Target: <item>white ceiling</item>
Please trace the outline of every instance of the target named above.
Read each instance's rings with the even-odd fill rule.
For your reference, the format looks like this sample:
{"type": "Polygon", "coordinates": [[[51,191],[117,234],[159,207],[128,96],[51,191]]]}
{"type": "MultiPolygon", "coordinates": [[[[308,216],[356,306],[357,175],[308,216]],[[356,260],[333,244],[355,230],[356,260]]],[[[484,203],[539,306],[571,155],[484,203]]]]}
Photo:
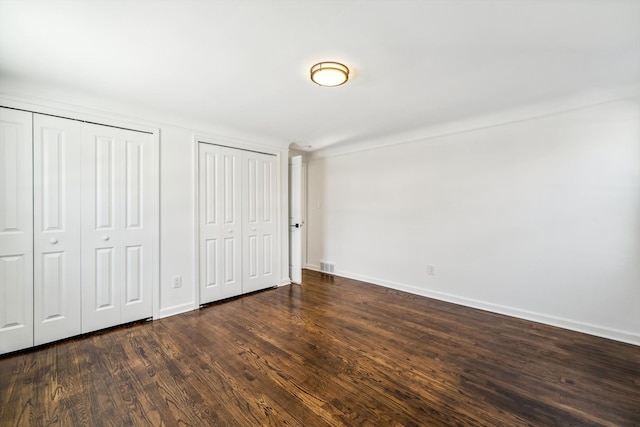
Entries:
{"type": "Polygon", "coordinates": [[[124,103],[141,111],[216,124],[280,143],[293,142],[316,149],[335,144],[354,143],[533,104],[590,92],[618,94],[621,88],[640,88],[640,1],[609,0],[387,1],[326,0],[188,1],[22,1],[0,0],[0,77],[6,82],[19,82],[36,87],[54,87],[70,97],[82,94],[124,103]],[[322,60],[340,61],[352,69],[351,81],[338,88],[319,88],[309,80],[309,67],[322,60]]]}

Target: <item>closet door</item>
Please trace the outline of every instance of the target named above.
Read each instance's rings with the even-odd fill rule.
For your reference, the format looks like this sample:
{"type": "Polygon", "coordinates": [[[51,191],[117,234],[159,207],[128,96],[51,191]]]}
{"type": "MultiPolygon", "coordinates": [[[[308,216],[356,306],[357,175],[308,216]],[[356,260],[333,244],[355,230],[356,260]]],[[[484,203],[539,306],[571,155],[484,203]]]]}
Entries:
{"type": "Polygon", "coordinates": [[[276,250],[276,156],[246,151],[243,153],[244,194],[243,205],[243,292],[247,293],[277,285],[275,267],[277,258],[276,250]]]}
{"type": "Polygon", "coordinates": [[[0,108],[0,354],[33,346],[33,248],[32,161],[32,113],[0,108]]]}
{"type": "Polygon", "coordinates": [[[123,155],[123,190],[120,201],[122,224],[121,246],[122,253],[120,261],[123,265],[124,276],[121,283],[123,287],[121,317],[121,323],[124,323],[151,317],[153,313],[152,297],[153,287],[153,267],[154,233],[157,233],[154,210],[154,182],[153,167],[154,157],[153,138],[151,134],[121,130],[123,155]]]}
{"type": "Polygon", "coordinates": [[[152,135],[97,125],[84,125],[83,132],[82,163],[82,247],[83,254],[82,271],[82,331],[87,332],[152,316],[152,260],[154,224],[153,203],[153,145],[152,135]]]}
{"type": "Polygon", "coordinates": [[[34,118],[34,232],[34,344],[37,345],[80,334],[81,330],[80,233],[80,174],[81,122],[36,114],[34,118]]]}
{"type": "Polygon", "coordinates": [[[200,304],[206,303],[242,294],[242,276],[241,247],[242,243],[241,194],[241,151],[204,143],[199,143],[199,226],[200,304]]]}

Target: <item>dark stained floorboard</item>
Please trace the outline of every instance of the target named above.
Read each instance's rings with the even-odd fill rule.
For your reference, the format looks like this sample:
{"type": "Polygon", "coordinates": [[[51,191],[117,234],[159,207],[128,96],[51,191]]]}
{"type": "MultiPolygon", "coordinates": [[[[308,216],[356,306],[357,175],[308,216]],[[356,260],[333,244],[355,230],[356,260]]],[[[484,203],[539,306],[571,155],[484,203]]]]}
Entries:
{"type": "Polygon", "coordinates": [[[327,426],[449,426],[453,425],[542,426],[640,426],[640,347],[424,298],[381,287],[306,271],[302,284],[273,289],[208,306],[200,310],[152,322],[129,325],[19,353],[0,357],[0,426],[96,426],[103,425],[126,426],[252,426],[256,425],[327,426]]]}

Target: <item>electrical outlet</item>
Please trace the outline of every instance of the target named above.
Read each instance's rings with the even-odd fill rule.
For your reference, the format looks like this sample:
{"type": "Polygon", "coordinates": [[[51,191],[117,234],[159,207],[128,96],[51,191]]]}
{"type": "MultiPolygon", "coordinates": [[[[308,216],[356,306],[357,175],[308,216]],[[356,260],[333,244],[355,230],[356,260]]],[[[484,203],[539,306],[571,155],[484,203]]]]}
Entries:
{"type": "Polygon", "coordinates": [[[173,288],[181,288],[182,286],[182,277],[180,276],[176,276],[174,277],[173,278],[173,288]]]}
{"type": "Polygon", "coordinates": [[[427,274],[430,276],[435,276],[435,266],[433,265],[427,265],[426,270],[427,274]]]}

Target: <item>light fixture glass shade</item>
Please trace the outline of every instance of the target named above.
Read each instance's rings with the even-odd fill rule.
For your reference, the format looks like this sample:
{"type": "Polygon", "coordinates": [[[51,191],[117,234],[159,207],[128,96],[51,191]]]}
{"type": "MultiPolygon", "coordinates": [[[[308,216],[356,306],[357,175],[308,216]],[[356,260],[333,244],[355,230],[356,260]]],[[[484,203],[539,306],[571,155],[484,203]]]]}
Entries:
{"type": "Polygon", "coordinates": [[[315,83],[321,86],[334,87],[344,84],[348,80],[349,70],[345,65],[335,62],[321,62],[313,66],[310,71],[311,75],[311,80],[315,83]]]}

